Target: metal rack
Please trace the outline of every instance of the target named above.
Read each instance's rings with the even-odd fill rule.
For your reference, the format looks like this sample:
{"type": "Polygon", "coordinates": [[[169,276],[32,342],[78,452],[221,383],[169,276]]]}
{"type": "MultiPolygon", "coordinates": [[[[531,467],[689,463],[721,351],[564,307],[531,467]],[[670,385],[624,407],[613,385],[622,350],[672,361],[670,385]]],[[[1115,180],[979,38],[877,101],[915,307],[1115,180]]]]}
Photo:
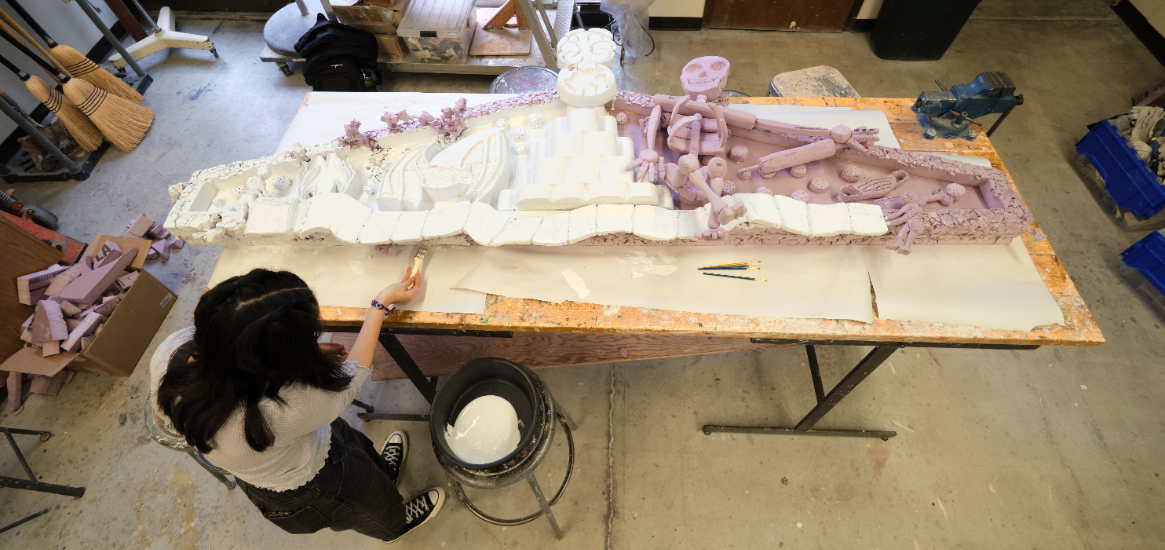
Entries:
{"type": "MultiPolygon", "coordinates": [[[[469,56],[467,63],[422,63],[408,60],[396,60],[386,57],[380,57],[377,62],[389,72],[413,73],[464,74],[497,75],[514,68],[531,66],[544,67],[558,71],[556,49],[558,38],[569,32],[576,7],[576,0],[559,0],[556,10],[546,10],[542,1],[532,5],[531,0],[518,0],[519,5],[530,24],[534,40],[538,47],[531,49],[531,54],[524,56],[469,56]]],[[[305,61],[303,57],[284,55],[265,45],[259,56],[261,61],[274,63],[287,75],[294,73],[288,63],[305,61]]]]}

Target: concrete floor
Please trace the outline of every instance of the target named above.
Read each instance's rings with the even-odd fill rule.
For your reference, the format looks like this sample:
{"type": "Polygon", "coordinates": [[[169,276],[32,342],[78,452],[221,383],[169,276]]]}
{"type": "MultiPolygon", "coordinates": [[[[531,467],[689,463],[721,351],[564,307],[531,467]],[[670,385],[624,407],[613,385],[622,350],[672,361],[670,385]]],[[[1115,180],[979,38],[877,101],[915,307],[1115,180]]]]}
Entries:
{"type": "MultiPolygon", "coordinates": [[[[1165,79],[1165,71],[1100,0],[1013,2],[987,0],[940,62],[888,62],[874,58],[866,35],[736,32],[654,32],[659,48],[648,58],[627,63],[621,87],[646,92],[678,93],[677,70],[691,57],[717,53],[733,61],[731,88],[762,96],[772,74],[822,64],[834,65],[866,97],[913,97],[939,79],[948,85],[968,81],[981,71],[1006,70],[1027,98],[992,140],[1109,341],[1097,349],[1044,348],[1036,351],[908,350],[894,355],[819,426],[899,430],[891,441],[702,435],[704,423],[791,425],[813,405],[813,392],[803,351],[797,348],[555,369],[540,373],[580,425],[576,474],[556,512],[568,538],[555,544],[544,521],[506,529],[485,524],[456,503],[399,547],[502,548],[1160,548],[1165,546],[1165,421],[1165,325],[1117,275],[1118,253],[1144,234],[1123,233],[1102,213],[1068,163],[1087,123],[1127,110],[1131,93],[1165,79]]],[[[347,532],[292,537],[265,522],[240,491],[227,491],[191,460],[151,442],[142,423],[150,351],[129,379],[81,374],[55,398],[33,397],[20,416],[4,415],[1,425],[53,430],[53,440],[19,439],[35,471],[49,482],[87,487],[83,499],[10,490],[0,491],[0,526],[48,506],[50,514],[0,536],[2,548],[373,548],[378,542],[347,532]]],[[[263,40],[259,23],[191,20],[184,29],[212,34],[222,58],[214,61],[204,52],[160,53],[144,62],[156,80],[145,101],[158,112],[154,127],[137,152],[111,152],[87,182],[16,185],[22,198],[60,214],[63,232],[85,241],[97,232],[116,233],[139,212],[161,219],[170,208],[164,186],[183,180],[195,169],[271,154],[306,91],[300,75],[289,78],[256,59],[263,40]]],[[[190,315],[217,259],[217,247],[189,247],[148,270],[181,295],[154,342],[190,323],[190,315]]],[[[362,426],[350,408],[345,417],[378,441],[402,425],[412,435],[413,451],[402,491],[410,494],[443,481],[422,425],[380,422],[362,426]]],[[[486,92],[489,77],[401,76],[381,90],[486,92]]],[[[422,412],[422,400],[407,382],[368,383],[360,399],[397,412],[422,412]]],[[[481,507],[497,515],[523,515],[537,509],[524,484],[491,493],[471,493],[481,507]]],[[[867,349],[820,348],[827,386],[836,382],[867,349]]],[[[565,438],[559,437],[539,476],[548,492],[559,482],[566,462],[565,438]]],[[[4,448],[0,473],[18,477],[20,468],[4,448]]]]}

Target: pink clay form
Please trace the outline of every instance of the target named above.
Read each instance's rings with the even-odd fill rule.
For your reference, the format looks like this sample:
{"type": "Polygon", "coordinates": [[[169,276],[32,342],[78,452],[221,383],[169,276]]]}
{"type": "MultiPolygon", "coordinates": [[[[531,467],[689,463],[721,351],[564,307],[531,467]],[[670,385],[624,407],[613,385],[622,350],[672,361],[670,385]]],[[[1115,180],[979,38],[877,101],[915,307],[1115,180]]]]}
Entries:
{"type": "Polygon", "coordinates": [[[747,157],[749,153],[749,149],[745,146],[741,145],[736,146],[732,147],[729,153],[729,158],[733,161],[738,163],[744,161],[747,157]]]}
{"type": "Polygon", "coordinates": [[[804,178],[807,174],[807,167],[803,164],[801,165],[794,166],[789,169],[791,175],[795,178],[804,178]]]}
{"type": "Polygon", "coordinates": [[[809,202],[809,197],[808,193],[804,190],[797,190],[791,193],[790,197],[796,200],[803,202],[809,202]]]}
{"type": "Polygon", "coordinates": [[[856,183],[862,176],[862,170],[857,166],[853,164],[848,164],[840,173],[840,177],[844,180],[850,183],[856,183]]]}
{"type": "Polygon", "coordinates": [[[820,194],[827,193],[830,188],[830,184],[825,178],[819,177],[814,177],[808,185],[808,189],[813,192],[820,194]]]}
{"type": "Polygon", "coordinates": [[[770,196],[774,195],[773,191],[766,187],[760,186],[762,187],[757,187],[755,190],[756,193],[766,194],[770,196]]]}
{"type": "Polygon", "coordinates": [[[724,181],[722,191],[722,195],[734,195],[737,191],[736,184],[732,181],[724,181]]]}

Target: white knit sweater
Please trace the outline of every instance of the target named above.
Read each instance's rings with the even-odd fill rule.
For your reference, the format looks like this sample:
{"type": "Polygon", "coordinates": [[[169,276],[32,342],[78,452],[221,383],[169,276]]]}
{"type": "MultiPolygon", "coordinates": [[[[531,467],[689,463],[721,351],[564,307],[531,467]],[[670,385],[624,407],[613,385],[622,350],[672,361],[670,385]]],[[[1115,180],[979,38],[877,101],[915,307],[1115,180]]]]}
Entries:
{"type": "MultiPolygon", "coordinates": [[[[340,392],[330,392],[300,384],[283,387],[278,394],[287,404],[281,405],[269,399],[263,399],[259,406],[274,435],[274,444],[263,452],[255,452],[245,441],[242,406],[231,415],[212,440],[213,450],[204,456],[213,464],[228,471],[248,484],[276,491],[284,491],[298,488],[314,478],[323,466],[330,448],[330,425],[359,393],[362,386],[371,374],[370,367],[359,366],[355,361],[345,361],[342,366],[345,372],[353,377],[348,387],[340,392]]],[[[194,337],[194,327],[176,332],[164,340],[152,357],[150,366],[151,382],[150,399],[156,413],[169,427],[170,421],[157,406],[156,394],[173,352],[194,337]]]]}

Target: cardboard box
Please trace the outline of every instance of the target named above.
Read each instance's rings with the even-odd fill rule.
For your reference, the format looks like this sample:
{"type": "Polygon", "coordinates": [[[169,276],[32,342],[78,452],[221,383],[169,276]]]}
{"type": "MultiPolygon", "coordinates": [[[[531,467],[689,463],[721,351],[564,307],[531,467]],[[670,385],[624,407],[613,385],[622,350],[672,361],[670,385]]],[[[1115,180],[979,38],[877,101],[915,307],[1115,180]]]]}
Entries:
{"type": "MultiPolygon", "coordinates": [[[[116,376],[127,376],[131,374],[176,301],[177,295],[138,265],[135,260],[129,270],[139,272],[139,276],[86,350],[80,353],[62,353],[44,358],[39,348],[24,348],[0,365],[0,370],[52,376],[67,366],[71,369],[116,376]]],[[[122,238],[98,235],[93,243],[103,242],[106,238],[120,243],[122,238]]],[[[91,245],[84,255],[93,256],[101,246],[91,245]]]]}
{"type": "Polygon", "coordinates": [[[404,60],[407,54],[407,47],[402,38],[394,34],[375,34],[378,45],[378,50],[381,57],[387,57],[393,60],[400,61],[404,60]]]}
{"type": "Polygon", "coordinates": [[[391,7],[386,7],[383,2],[378,2],[379,5],[360,4],[349,6],[343,6],[333,5],[333,9],[339,19],[340,23],[370,32],[374,34],[395,34],[402,18],[406,2],[394,2],[391,7]]]}

